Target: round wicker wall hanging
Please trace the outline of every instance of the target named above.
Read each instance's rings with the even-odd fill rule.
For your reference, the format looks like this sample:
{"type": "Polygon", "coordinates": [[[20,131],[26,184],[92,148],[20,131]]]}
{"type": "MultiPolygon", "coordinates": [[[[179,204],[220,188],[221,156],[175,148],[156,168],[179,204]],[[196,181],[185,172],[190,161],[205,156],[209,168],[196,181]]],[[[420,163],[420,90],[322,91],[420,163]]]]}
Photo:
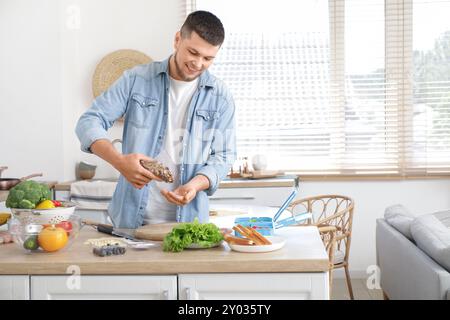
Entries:
{"type": "Polygon", "coordinates": [[[150,57],[143,53],[135,50],[127,49],[121,49],[113,52],[104,57],[97,66],[94,73],[92,86],[94,97],[95,98],[108,88],[112,84],[122,75],[124,71],[137,65],[149,63],[153,61],[150,57]]]}

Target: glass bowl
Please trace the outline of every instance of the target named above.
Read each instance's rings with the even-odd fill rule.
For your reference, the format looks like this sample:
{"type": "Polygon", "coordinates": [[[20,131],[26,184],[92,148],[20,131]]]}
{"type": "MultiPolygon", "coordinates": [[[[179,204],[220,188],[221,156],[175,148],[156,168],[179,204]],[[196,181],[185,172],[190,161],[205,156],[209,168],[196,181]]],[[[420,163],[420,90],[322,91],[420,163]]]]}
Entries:
{"type": "Polygon", "coordinates": [[[13,215],[9,222],[9,231],[11,234],[14,242],[22,249],[29,253],[40,252],[51,253],[65,250],[70,247],[77,237],[82,226],[81,216],[73,214],[65,220],[54,224],[38,223],[30,222],[25,219],[19,219],[13,215]]]}

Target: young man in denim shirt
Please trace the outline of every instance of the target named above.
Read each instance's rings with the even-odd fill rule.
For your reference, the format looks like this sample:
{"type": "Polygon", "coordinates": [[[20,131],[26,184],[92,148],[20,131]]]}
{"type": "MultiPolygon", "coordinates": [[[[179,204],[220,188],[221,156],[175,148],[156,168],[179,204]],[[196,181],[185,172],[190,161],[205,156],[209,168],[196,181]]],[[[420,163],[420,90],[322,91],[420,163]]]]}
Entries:
{"type": "Polygon", "coordinates": [[[196,11],[189,15],[174,40],[174,52],[167,60],[138,66],[125,72],[112,86],[95,100],[90,108],[79,119],[76,130],[83,151],[94,153],[109,163],[121,173],[108,212],[115,226],[123,228],[136,228],[145,223],[154,223],[170,221],[189,222],[197,217],[201,223],[208,221],[209,213],[208,196],[214,193],[236,158],[235,127],[235,109],[232,96],[223,83],[212,75],[208,71],[224,40],[224,28],[217,16],[205,11],[196,11]],[[140,159],[156,159],[172,170],[175,180],[167,185],[140,165],[140,159]],[[124,117],[122,155],[113,147],[106,132],[120,117],[124,117]]]}

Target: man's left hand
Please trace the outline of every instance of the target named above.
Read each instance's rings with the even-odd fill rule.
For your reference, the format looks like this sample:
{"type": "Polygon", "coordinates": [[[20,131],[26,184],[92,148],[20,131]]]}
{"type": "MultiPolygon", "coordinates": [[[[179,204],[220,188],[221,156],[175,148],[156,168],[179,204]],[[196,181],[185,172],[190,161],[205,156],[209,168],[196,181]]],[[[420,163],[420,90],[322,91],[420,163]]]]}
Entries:
{"type": "Polygon", "coordinates": [[[182,206],[187,204],[191,202],[195,197],[197,192],[196,188],[187,184],[185,185],[179,186],[179,187],[172,191],[165,190],[165,189],[161,190],[161,194],[166,198],[168,202],[178,205],[182,206]]]}

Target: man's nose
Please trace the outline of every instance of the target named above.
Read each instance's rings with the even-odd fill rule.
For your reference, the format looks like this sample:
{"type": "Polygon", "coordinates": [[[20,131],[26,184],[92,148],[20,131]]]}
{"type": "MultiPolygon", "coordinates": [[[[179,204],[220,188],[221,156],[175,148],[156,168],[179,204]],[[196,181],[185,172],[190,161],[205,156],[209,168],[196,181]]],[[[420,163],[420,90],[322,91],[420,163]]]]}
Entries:
{"type": "Polygon", "coordinates": [[[202,58],[198,58],[193,61],[193,65],[196,70],[200,70],[202,67],[202,58]]]}

